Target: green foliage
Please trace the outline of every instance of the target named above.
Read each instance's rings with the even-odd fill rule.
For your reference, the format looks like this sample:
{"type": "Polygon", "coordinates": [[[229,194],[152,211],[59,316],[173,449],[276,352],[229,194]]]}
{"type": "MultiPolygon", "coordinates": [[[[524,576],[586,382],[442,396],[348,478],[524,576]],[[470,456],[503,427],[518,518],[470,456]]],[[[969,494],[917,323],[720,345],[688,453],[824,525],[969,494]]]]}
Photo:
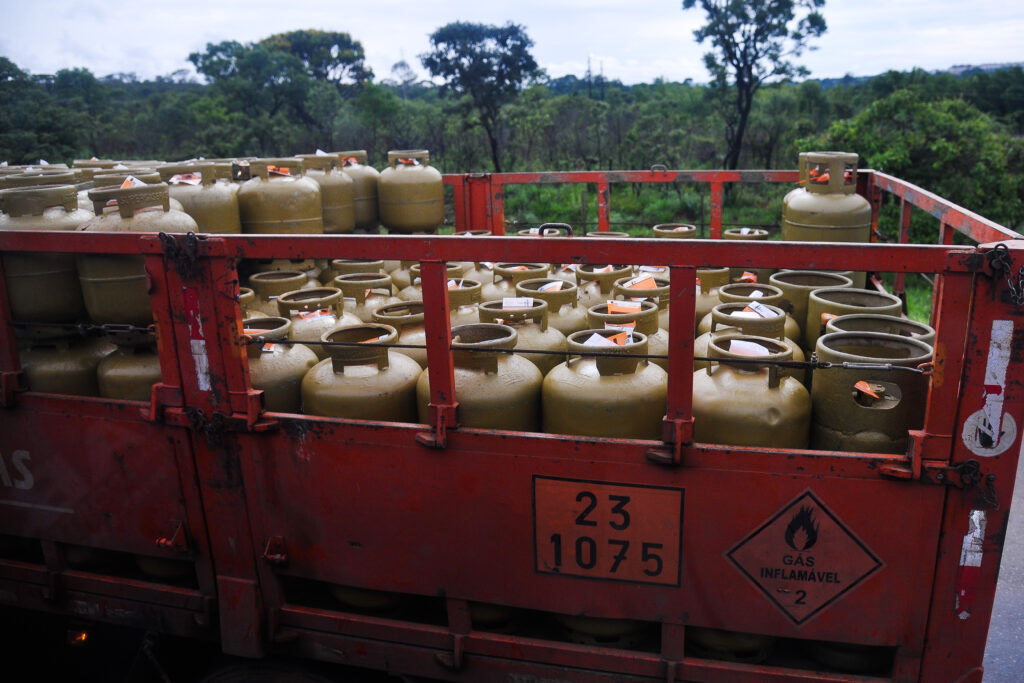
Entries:
{"type": "MultiPolygon", "coordinates": [[[[900,177],[994,220],[1010,226],[1018,225],[1024,218],[1024,163],[1024,146],[1019,138],[1012,138],[1004,127],[962,99],[927,100],[912,89],[896,91],[872,104],[852,118],[835,122],[824,136],[802,143],[802,149],[820,148],[856,150],[862,157],[862,165],[900,177]]],[[[930,235],[918,233],[915,238],[931,241],[930,235]]],[[[931,235],[935,232],[934,221],[929,221],[931,235]]]]}

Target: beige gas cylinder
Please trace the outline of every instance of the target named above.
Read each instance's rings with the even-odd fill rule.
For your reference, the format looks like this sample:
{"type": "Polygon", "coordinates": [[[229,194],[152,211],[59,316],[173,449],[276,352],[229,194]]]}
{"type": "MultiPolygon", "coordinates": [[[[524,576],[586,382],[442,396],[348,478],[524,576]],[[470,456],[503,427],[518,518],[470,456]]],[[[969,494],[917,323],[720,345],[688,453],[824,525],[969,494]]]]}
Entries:
{"type": "Polygon", "coordinates": [[[409,357],[379,345],[394,343],[398,336],[396,329],[386,325],[373,323],[332,330],[324,333],[322,340],[326,342],[345,342],[352,345],[327,347],[331,357],[321,361],[308,372],[302,381],[302,407],[305,414],[353,419],[404,422],[417,422],[416,389],[421,367],[409,357]]]}
{"type": "Polygon", "coordinates": [[[368,164],[366,150],[351,150],[336,153],[340,156],[342,171],[353,180],[354,220],[356,232],[375,232],[378,227],[378,185],[380,174],[377,170],[368,164]]]}
{"type": "Polygon", "coordinates": [[[384,267],[384,261],[377,259],[331,259],[328,264],[328,268],[321,273],[320,279],[323,284],[329,284],[336,276],[357,273],[376,273],[387,274],[388,272],[384,267]]]}
{"type": "Polygon", "coordinates": [[[355,182],[339,168],[341,159],[336,154],[330,155],[303,154],[297,156],[303,160],[306,177],[320,185],[324,234],[344,234],[351,233],[355,230],[354,192],[355,182]]]}
{"type": "Polygon", "coordinates": [[[491,283],[482,283],[482,298],[487,301],[515,296],[515,285],[524,280],[547,277],[550,269],[549,263],[520,263],[501,262],[494,264],[491,283]]]}
{"type": "Polygon", "coordinates": [[[326,267],[321,268],[314,259],[292,259],[276,258],[274,259],[245,259],[242,263],[243,268],[254,273],[270,271],[299,271],[306,275],[307,281],[302,287],[307,288],[320,286],[320,278],[326,267]]]}
{"type": "Polygon", "coordinates": [[[239,287],[239,294],[237,298],[240,307],[242,319],[245,320],[255,317],[263,317],[263,313],[249,309],[255,303],[256,299],[255,291],[248,287],[239,287]]]}
{"type": "Polygon", "coordinates": [[[829,273],[818,271],[800,271],[791,270],[777,272],[769,278],[769,283],[779,288],[783,294],[783,302],[777,305],[784,310],[799,324],[801,332],[801,342],[804,336],[807,317],[807,303],[810,292],[816,289],[828,287],[852,287],[852,282],[848,277],[835,273],[829,273]]]}
{"type": "Polygon", "coordinates": [[[807,449],[811,415],[811,401],[809,393],[799,380],[783,375],[771,361],[792,361],[792,351],[783,341],[750,335],[713,337],[708,343],[709,355],[715,359],[706,368],[693,372],[693,389],[694,440],[699,442],[723,445],[807,449]]]}
{"type": "Polygon", "coordinates": [[[104,357],[100,362],[97,369],[99,395],[106,398],[147,402],[151,400],[153,386],[162,380],[162,376],[155,330],[152,326],[148,332],[125,325],[105,325],[103,331],[108,341],[116,346],[116,350],[104,357]]]}
{"type": "MultiPolygon", "coordinates": [[[[160,175],[154,168],[144,167],[135,167],[133,168],[117,168],[101,173],[97,173],[92,177],[93,189],[100,189],[116,187],[123,187],[126,181],[131,178],[149,185],[155,185],[163,183],[160,175]]],[[[179,200],[171,196],[169,200],[170,209],[184,212],[184,207],[179,200]]]]}
{"type": "Polygon", "coordinates": [[[248,162],[251,177],[239,188],[238,199],[243,233],[258,234],[323,234],[323,215],[320,189],[316,182],[303,176],[303,165],[301,159],[289,158],[252,160],[248,162]]]}
{"type": "MultiPolygon", "coordinates": [[[[421,281],[421,265],[418,263],[413,263],[409,268],[409,272],[410,284],[399,290],[397,296],[401,299],[407,301],[419,301],[423,299],[421,281]]],[[[463,267],[456,263],[448,263],[446,266],[446,276],[449,281],[449,287],[452,287],[451,281],[463,278],[463,267]]],[[[395,275],[391,277],[395,282],[395,275]]]]}
{"type": "Polygon", "coordinates": [[[392,278],[393,284],[399,292],[412,284],[411,274],[410,270],[412,266],[417,264],[417,261],[400,260],[397,268],[387,270],[392,278]]]}
{"type": "Polygon", "coordinates": [[[481,295],[482,287],[478,282],[464,278],[460,278],[448,282],[448,296],[450,320],[450,326],[465,325],[479,322],[479,315],[478,308],[482,299],[481,295]]]}
{"type": "Polygon", "coordinates": [[[8,174],[0,176],[0,190],[35,187],[50,185],[75,185],[81,181],[72,170],[66,169],[59,170],[42,170],[8,174]]]}
{"type": "Polygon", "coordinates": [[[765,661],[773,652],[777,639],[771,636],[730,631],[719,629],[686,625],[686,647],[699,657],[704,658],[753,664],[765,661]]]}
{"type": "MultiPolygon", "coordinates": [[[[719,287],[719,298],[722,303],[749,303],[755,301],[767,305],[776,306],[781,308],[785,306],[782,290],[774,285],[758,283],[733,283],[719,287]]],[[[800,326],[787,312],[784,324],[785,337],[799,343],[802,339],[800,326]]],[[[698,326],[697,335],[703,334],[710,330],[711,322],[710,313],[701,320],[698,326]]]]}
{"type": "Polygon", "coordinates": [[[915,368],[931,360],[932,350],[929,345],[912,338],[873,332],[835,332],[818,337],[815,350],[820,361],[836,364],[849,363],[862,366],[853,368],[834,367],[814,370],[812,384],[813,416],[811,448],[828,450],[883,453],[905,453],[907,446],[907,430],[922,428],[927,398],[928,378],[925,374],[881,369],[864,369],[863,364],[893,365],[915,368]]]}
{"type": "Polygon", "coordinates": [[[347,327],[362,324],[361,320],[354,315],[343,310],[342,291],[335,287],[318,287],[287,292],[279,296],[277,300],[279,315],[290,319],[292,325],[291,336],[293,340],[309,344],[314,353],[322,360],[328,357],[330,349],[317,343],[326,332],[341,327],[347,327]]]}
{"type": "Polygon", "coordinates": [[[115,346],[104,339],[82,338],[76,335],[44,339],[27,339],[19,341],[19,357],[27,390],[36,392],[99,397],[97,371],[100,361],[115,350],[115,346]]]}
{"type": "Polygon", "coordinates": [[[226,181],[218,180],[216,169],[213,163],[198,162],[193,164],[167,164],[158,169],[160,176],[168,183],[170,196],[180,202],[184,211],[194,218],[202,233],[218,234],[237,234],[241,232],[241,222],[237,195],[239,187],[226,181]]]}
{"type": "Polygon", "coordinates": [[[649,272],[640,271],[636,276],[621,278],[614,283],[613,291],[615,299],[624,301],[645,299],[656,303],[658,307],[658,326],[667,332],[669,324],[670,281],[665,278],[655,277],[649,272]]]}
{"type": "Polygon", "coordinates": [[[352,273],[335,277],[331,284],[341,290],[344,298],[344,311],[351,313],[364,322],[374,322],[373,317],[374,311],[382,306],[395,303],[403,303],[394,294],[390,275],[379,273],[352,273]]]}
{"type": "MultiPolygon", "coordinates": [[[[153,316],[144,256],[130,255],[80,254],[75,258],[86,310],[92,321],[100,324],[113,323],[147,326],[153,322],[153,316]]],[[[198,229],[194,219],[182,212],[170,209],[167,185],[160,184],[121,188],[92,189],[88,195],[93,199],[96,216],[81,226],[80,230],[88,232],[115,232],[180,233],[193,232],[198,229]]]]}
{"type": "Polygon", "coordinates": [[[391,233],[405,234],[412,233],[435,232],[444,220],[444,205],[442,176],[437,169],[429,165],[429,152],[425,150],[393,150],[388,153],[389,166],[381,173],[378,183],[378,206],[380,223],[391,233]]]}
{"type": "MultiPolygon", "coordinates": [[[[5,252],[1,256],[12,320],[28,323],[74,323],[85,312],[74,254],[33,252],[5,252]]],[[[0,230],[42,230],[65,231],[75,230],[91,218],[93,214],[77,209],[77,193],[72,185],[60,185],[10,189],[3,192],[4,214],[0,214],[0,230]]],[[[18,330],[20,335],[41,336],[60,336],[52,328],[38,327],[18,330]]]]}
{"type": "Polygon", "coordinates": [[[548,433],[620,438],[661,440],[662,436],[662,421],[665,415],[667,392],[667,374],[661,367],[637,356],[647,353],[647,338],[641,333],[633,332],[631,341],[619,346],[609,338],[622,333],[615,330],[583,330],[569,335],[566,342],[570,359],[548,372],[543,384],[543,430],[548,433]],[[604,342],[593,340],[595,336],[604,338],[604,342]]]}
{"type": "MultiPolygon", "coordinates": [[[[804,186],[788,193],[784,199],[781,226],[782,239],[786,241],[866,243],[870,241],[871,206],[869,201],[856,193],[858,156],[852,153],[834,152],[808,152],[801,160],[801,164],[806,166],[807,176],[804,186]]],[[[852,278],[855,288],[865,287],[865,274],[857,271],[852,278]]]]}
{"type": "Polygon", "coordinates": [[[493,283],[495,262],[472,262],[472,267],[465,271],[464,277],[480,282],[482,286],[486,286],[491,283],[493,283]]]}
{"type": "MultiPolygon", "coordinates": [[[[708,367],[708,362],[695,359],[699,357],[709,357],[710,350],[709,346],[712,339],[740,334],[771,338],[785,345],[792,353],[792,361],[804,361],[806,356],[799,344],[785,336],[785,314],[780,308],[757,302],[720,304],[712,310],[709,330],[699,335],[694,343],[694,371],[708,367]]],[[[783,375],[790,376],[805,384],[809,378],[806,370],[794,368],[780,368],[779,372],[783,375]]]]}
{"type": "Polygon", "coordinates": [[[696,290],[694,332],[703,318],[710,312],[713,307],[721,302],[719,295],[719,288],[729,284],[729,267],[721,268],[698,268],[696,272],[697,285],[696,290]]]}
{"type": "Polygon", "coordinates": [[[610,231],[612,230],[604,231],[597,230],[584,233],[584,237],[591,238],[628,238],[632,236],[628,232],[616,231],[610,231]]]}
{"type": "Polygon", "coordinates": [[[523,353],[523,357],[536,365],[543,375],[565,360],[566,338],[563,333],[549,326],[548,321],[548,305],[543,299],[530,297],[512,297],[499,300],[484,302],[479,305],[479,322],[503,324],[512,327],[517,333],[516,349],[546,353],[523,353]]]}
{"type": "Polygon", "coordinates": [[[255,294],[255,298],[249,305],[250,310],[272,317],[281,314],[277,302],[278,297],[288,292],[306,288],[309,280],[306,274],[298,271],[277,270],[253,273],[248,279],[248,283],[255,294]]]}
{"type": "Polygon", "coordinates": [[[660,357],[648,359],[653,363],[668,371],[669,332],[659,326],[659,311],[658,304],[647,300],[641,301],[617,301],[613,300],[592,306],[588,310],[588,324],[591,329],[611,329],[630,332],[640,332],[647,338],[647,354],[660,357]]]}
{"type": "MultiPolygon", "coordinates": [[[[722,239],[727,240],[756,241],[766,241],[769,237],[769,232],[763,229],[746,227],[724,229],[722,233],[722,239]]],[[[758,283],[767,283],[770,277],[775,271],[770,268],[754,268],[730,267],[730,281],[734,282],[741,281],[745,273],[753,274],[758,283]]]]}
{"type": "Polygon", "coordinates": [[[579,290],[578,295],[580,306],[585,309],[613,298],[613,288],[616,281],[633,274],[633,267],[629,265],[613,265],[581,264],[576,270],[576,283],[579,290]]]}
{"type": "Polygon", "coordinates": [[[902,310],[902,301],[892,294],[871,290],[839,287],[837,288],[823,288],[809,292],[807,319],[805,326],[804,346],[812,349],[830,318],[853,313],[870,313],[882,315],[899,315],[902,310]]]}
{"type": "Polygon", "coordinates": [[[242,333],[254,341],[246,346],[251,387],[263,392],[263,406],[267,411],[298,413],[302,408],[301,385],[306,373],[320,361],[317,356],[308,346],[297,344],[276,343],[290,340],[291,323],[287,318],[267,316],[245,320],[242,333]]]}
{"type": "Polygon", "coordinates": [[[554,263],[549,265],[551,266],[551,273],[550,277],[562,280],[575,286],[577,281],[576,272],[578,265],[574,263],[568,264],[558,264],[554,263]]]}
{"type": "Polygon", "coordinates": [[[588,328],[586,309],[579,306],[577,294],[578,289],[575,284],[557,278],[549,277],[522,281],[516,284],[516,295],[543,299],[548,305],[548,325],[566,335],[588,328]]]}
{"type": "MultiPolygon", "coordinates": [[[[452,327],[452,350],[457,422],[461,427],[539,432],[542,374],[534,364],[522,357],[500,352],[515,347],[517,335],[512,327],[496,324],[477,323],[452,327]]],[[[420,422],[428,423],[430,395],[429,372],[424,370],[418,381],[417,394],[420,422]]]]}
{"type": "Polygon", "coordinates": [[[913,338],[934,347],[935,331],[932,327],[923,323],[895,316],[861,313],[853,313],[829,319],[826,325],[826,333],[839,332],[859,332],[863,331],[878,332],[913,338]]]}
{"type": "Polygon", "coordinates": [[[693,239],[697,237],[697,227],[691,224],[673,223],[666,223],[653,226],[652,230],[654,237],[661,238],[689,239],[693,239]]]}
{"type": "Polygon", "coordinates": [[[72,165],[75,168],[110,169],[114,167],[118,162],[112,159],[100,159],[93,157],[89,159],[77,159],[73,160],[72,165]]]}
{"type": "Polygon", "coordinates": [[[571,225],[564,223],[544,223],[537,227],[526,228],[518,230],[516,235],[526,237],[545,237],[572,236],[573,232],[571,225]]]}
{"type": "Polygon", "coordinates": [[[426,348],[411,348],[415,347],[425,347],[426,342],[424,306],[422,302],[402,302],[379,307],[373,314],[374,322],[389,325],[396,328],[399,334],[395,343],[397,347],[395,351],[408,356],[414,360],[424,369],[427,365],[426,348]]]}

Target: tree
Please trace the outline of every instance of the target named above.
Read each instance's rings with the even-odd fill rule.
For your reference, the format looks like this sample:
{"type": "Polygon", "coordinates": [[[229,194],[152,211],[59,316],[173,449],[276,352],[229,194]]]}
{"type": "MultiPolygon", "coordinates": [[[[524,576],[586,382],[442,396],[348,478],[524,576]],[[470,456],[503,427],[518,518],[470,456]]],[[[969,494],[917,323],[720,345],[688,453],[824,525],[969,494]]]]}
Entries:
{"type": "Polygon", "coordinates": [[[444,91],[467,97],[479,116],[479,122],[487,135],[495,171],[501,172],[499,133],[501,106],[513,100],[523,86],[539,77],[542,73],[529,51],[533,44],[523,27],[510,22],[502,26],[460,22],[454,22],[443,26],[430,35],[431,51],[420,55],[421,64],[435,77],[444,78],[444,91]]]}
{"type": "MultiPolygon", "coordinates": [[[[807,48],[809,39],[822,35],[826,29],[825,19],[815,10],[824,5],[824,0],[699,0],[699,6],[706,13],[707,23],[693,33],[699,43],[709,40],[714,50],[704,54],[705,65],[712,77],[711,91],[723,105],[727,148],[724,164],[729,170],[738,168],[745,133],[755,94],[762,84],[777,79],[786,79],[809,73],[804,67],[796,65],[791,59],[799,56],[807,48]],[[805,13],[798,20],[797,13],[801,10],[805,13]]],[[[698,0],[682,0],[683,10],[689,10],[698,4],[698,0]]]]}
{"type": "Polygon", "coordinates": [[[364,49],[360,42],[353,39],[348,33],[311,30],[297,30],[273,35],[261,41],[260,45],[290,54],[301,60],[309,76],[317,80],[330,82],[336,85],[340,91],[345,91],[351,83],[362,84],[373,78],[373,71],[366,66],[364,49]]]}

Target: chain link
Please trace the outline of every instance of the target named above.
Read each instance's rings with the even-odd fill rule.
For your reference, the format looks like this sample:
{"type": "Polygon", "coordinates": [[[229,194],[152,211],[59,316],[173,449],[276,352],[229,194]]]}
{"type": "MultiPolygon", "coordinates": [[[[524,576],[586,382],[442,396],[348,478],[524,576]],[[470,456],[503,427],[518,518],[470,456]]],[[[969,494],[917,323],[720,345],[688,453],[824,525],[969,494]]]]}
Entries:
{"type": "Polygon", "coordinates": [[[992,269],[994,273],[1004,272],[1011,302],[1018,307],[1024,307],[1024,265],[1022,265],[1014,275],[1012,258],[1008,248],[1005,243],[999,243],[987,255],[992,269]]]}

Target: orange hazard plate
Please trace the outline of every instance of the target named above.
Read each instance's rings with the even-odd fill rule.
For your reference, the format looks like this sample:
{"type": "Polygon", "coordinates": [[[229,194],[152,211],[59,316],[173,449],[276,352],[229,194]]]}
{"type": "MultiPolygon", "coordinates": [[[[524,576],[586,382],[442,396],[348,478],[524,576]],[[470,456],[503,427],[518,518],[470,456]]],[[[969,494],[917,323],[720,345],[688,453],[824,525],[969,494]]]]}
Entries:
{"type": "Polygon", "coordinates": [[[681,582],[681,536],[684,490],[680,488],[650,486],[537,476],[533,477],[533,500],[535,568],[538,573],[557,574],[592,579],[679,586],[681,582]]]}

